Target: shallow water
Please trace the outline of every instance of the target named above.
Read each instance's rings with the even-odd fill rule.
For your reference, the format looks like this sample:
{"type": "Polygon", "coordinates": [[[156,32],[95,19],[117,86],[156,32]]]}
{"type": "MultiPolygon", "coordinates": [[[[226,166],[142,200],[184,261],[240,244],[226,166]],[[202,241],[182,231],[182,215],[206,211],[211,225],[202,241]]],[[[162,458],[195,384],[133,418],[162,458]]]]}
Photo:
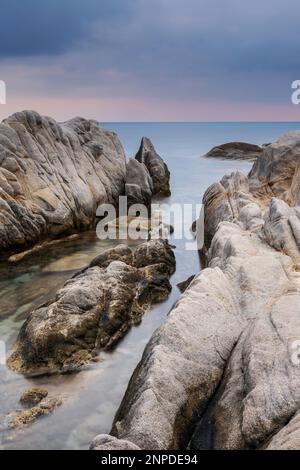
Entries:
{"type": "MultiPolygon", "coordinates": [[[[0,365],[0,443],[2,448],[13,449],[87,449],[90,441],[96,434],[109,432],[114,416],[126,389],[129,378],[140,359],[144,348],[153,332],[164,320],[170,309],[180,294],[175,285],[201,269],[196,251],[186,251],[184,242],[174,239],[177,269],[171,280],[173,290],[167,301],[155,306],[144,315],[142,323],[132,329],[111,353],[100,353],[100,362],[79,373],[32,379],[26,379],[0,365]],[[39,420],[31,426],[18,431],[7,431],[8,414],[21,408],[18,402],[21,393],[28,387],[46,385],[50,395],[60,395],[63,399],[64,404],[51,415],[39,420]]],[[[271,141],[287,130],[296,129],[300,125],[291,123],[175,124],[115,124],[104,125],[116,131],[124,144],[127,156],[132,156],[137,150],[141,136],[145,135],[151,138],[158,151],[166,160],[170,169],[172,195],[167,201],[171,203],[199,203],[206,188],[225,174],[238,169],[247,172],[252,164],[247,163],[202,159],[202,155],[213,146],[227,141],[242,140],[260,144],[271,141]]],[[[86,265],[94,256],[117,243],[97,240],[94,232],[88,232],[49,248],[19,263],[17,267],[0,266],[0,340],[5,341],[8,351],[29,311],[53,296],[56,290],[77,270],[86,265]]]]}

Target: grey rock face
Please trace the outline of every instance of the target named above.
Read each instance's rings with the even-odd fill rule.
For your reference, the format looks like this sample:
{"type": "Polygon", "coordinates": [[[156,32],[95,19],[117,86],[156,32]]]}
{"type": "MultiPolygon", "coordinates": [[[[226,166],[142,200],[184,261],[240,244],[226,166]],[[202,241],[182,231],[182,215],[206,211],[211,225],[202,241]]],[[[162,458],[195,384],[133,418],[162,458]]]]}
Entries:
{"type": "Polygon", "coordinates": [[[300,202],[300,170],[299,163],[300,141],[300,132],[291,132],[284,135],[274,143],[265,148],[261,157],[255,162],[249,175],[249,179],[250,189],[252,193],[257,195],[261,202],[268,202],[271,197],[276,197],[282,199],[291,206],[299,206],[300,202]]]}
{"type": "Polygon", "coordinates": [[[152,179],[153,185],[153,195],[168,196],[170,195],[170,187],[169,183],[170,177],[170,173],[166,164],[163,160],[157,153],[153,145],[149,139],[143,136],[139,150],[135,157],[136,160],[145,165],[152,179]]]}
{"type": "Polygon", "coordinates": [[[126,332],[134,324],[140,321],[143,313],[153,302],[165,299],[171,290],[169,276],[175,269],[175,258],[168,244],[161,240],[153,240],[140,246],[138,253],[130,256],[129,249],[123,246],[111,250],[97,257],[87,269],[70,279],[57,293],[54,299],[34,310],[22,326],[13,351],[6,364],[13,370],[27,374],[38,374],[77,369],[97,356],[100,349],[112,347],[126,332]]]}
{"type": "Polygon", "coordinates": [[[208,252],[208,267],[199,274],[171,311],[164,325],[155,332],[146,348],[142,359],[131,379],[126,393],[115,418],[111,433],[116,438],[130,442],[142,449],[163,449],[184,448],[189,444],[191,449],[299,449],[300,367],[297,352],[300,336],[299,208],[300,168],[299,133],[286,136],[266,147],[247,178],[240,173],[234,173],[209,188],[204,196],[205,210],[206,245],[208,252]]]}
{"type": "Polygon", "coordinates": [[[133,204],[143,204],[148,207],[150,205],[154,190],[153,183],[152,179],[148,171],[146,166],[142,163],[135,159],[131,159],[127,162],[126,169],[126,178],[125,193],[128,199],[128,206],[131,206],[133,204]]]}
{"type": "Polygon", "coordinates": [[[229,142],[212,148],[204,157],[211,158],[218,158],[234,160],[247,160],[254,161],[262,154],[263,148],[256,145],[243,142],[229,142]]]}
{"type": "Polygon", "coordinates": [[[13,115],[0,124],[0,254],[6,255],[10,252],[20,251],[44,239],[49,239],[89,227],[94,221],[97,207],[101,202],[115,202],[119,195],[124,193],[125,177],[126,172],[124,151],[116,134],[100,128],[98,122],[77,118],[59,125],[55,120],[32,111],[24,111],[13,115]]]}

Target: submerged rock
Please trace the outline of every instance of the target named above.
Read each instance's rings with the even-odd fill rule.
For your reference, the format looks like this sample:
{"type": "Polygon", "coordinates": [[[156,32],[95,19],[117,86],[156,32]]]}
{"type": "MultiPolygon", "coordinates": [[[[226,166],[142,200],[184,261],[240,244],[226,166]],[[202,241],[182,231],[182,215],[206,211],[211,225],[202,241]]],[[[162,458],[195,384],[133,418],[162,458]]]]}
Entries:
{"type": "MultiPolygon", "coordinates": [[[[153,335],[129,383],[128,388],[115,418],[111,433],[114,437],[144,449],[179,449],[188,447],[192,450],[209,449],[299,449],[300,376],[299,355],[300,321],[299,225],[300,179],[300,133],[293,133],[283,137],[273,144],[266,147],[247,178],[240,173],[234,173],[209,188],[204,197],[207,259],[208,267],[199,274],[171,311],[166,321],[153,335]]],[[[105,447],[99,441],[97,449],[108,449],[110,444],[102,437],[105,447]]],[[[116,449],[118,444],[115,439],[111,445],[116,449]]]]}
{"type": "Polygon", "coordinates": [[[106,202],[115,202],[120,194],[124,194],[125,178],[126,172],[124,150],[116,134],[101,128],[97,122],[78,118],[59,124],[54,119],[42,116],[32,111],[25,111],[14,114],[0,123],[0,255],[7,256],[13,252],[21,251],[45,239],[52,239],[73,232],[88,228],[94,222],[97,205],[106,202]]]}
{"type": "Polygon", "coordinates": [[[49,415],[57,408],[62,405],[62,400],[58,398],[43,398],[37,405],[30,408],[21,412],[11,419],[9,423],[9,427],[14,429],[23,427],[31,424],[36,421],[40,417],[49,415]]]}
{"type": "Polygon", "coordinates": [[[170,179],[170,173],[168,168],[166,164],[163,160],[157,153],[150,139],[143,137],[141,143],[139,150],[135,157],[136,160],[145,165],[152,179],[153,185],[153,195],[165,196],[169,196],[171,194],[169,181],[170,179]]]}
{"type": "Polygon", "coordinates": [[[44,388],[38,388],[34,387],[25,391],[20,398],[20,403],[26,406],[31,407],[36,405],[42,401],[42,400],[48,396],[48,390],[44,388]]]}
{"type": "Polygon", "coordinates": [[[247,160],[254,161],[262,154],[263,148],[257,145],[247,143],[243,142],[230,142],[212,148],[205,156],[207,158],[219,158],[233,160],[247,160]]]}
{"type": "Polygon", "coordinates": [[[139,246],[132,256],[128,247],[120,246],[104,253],[91,262],[90,266],[66,282],[62,289],[57,292],[56,297],[32,312],[20,330],[14,349],[7,362],[8,366],[13,370],[27,374],[38,374],[77,369],[97,357],[99,349],[112,347],[126,332],[130,326],[139,322],[144,312],[153,302],[165,299],[171,290],[169,278],[175,269],[175,257],[167,242],[159,239],[147,242],[139,246]]]}

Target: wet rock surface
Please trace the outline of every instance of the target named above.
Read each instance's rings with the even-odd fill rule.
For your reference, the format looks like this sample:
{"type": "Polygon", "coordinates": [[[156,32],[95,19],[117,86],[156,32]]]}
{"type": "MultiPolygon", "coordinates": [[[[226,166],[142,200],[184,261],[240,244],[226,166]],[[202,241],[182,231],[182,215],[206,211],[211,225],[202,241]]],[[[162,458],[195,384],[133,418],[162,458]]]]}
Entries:
{"type": "Polygon", "coordinates": [[[64,123],[57,123],[54,119],[42,116],[32,111],[24,111],[11,116],[0,123],[0,255],[4,257],[14,252],[23,250],[45,239],[49,240],[88,228],[94,223],[97,206],[104,202],[115,202],[120,194],[124,194],[126,170],[124,150],[116,134],[103,129],[94,121],[76,118],[64,123]]]}
{"type": "MultiPolygon", "coordinates": [[[[205,212],[205,239],[208,267],[199,273],[171,311],[165,323],[154,333],[129,383],[127,391],[114,420],[111,436],[145,449],[175,449],[188,447],[193,450],[208,449],[300,449],[299,431],[300,387],[299,345],[300,333],[300,274],[299,269],[300,133],[290,133],[265,148],[247,177],[239,173],[233,173],[210,187],[204,196],[205,212]]],[[[111,443],[102,436],[96,449],[118,448],[115,439],[111,443]]]]}
{"type": "Polygon", "coordinates": [[[175,257],[167,242],[157,239],[141,244],[133,254],[128,247],[123,245],[108,251],[93,260],[88,268],[82,271],[66,282],[53,299],[32,312],[20,330],[14,349],[7,362],[10,369],[27,374],[40,374],[75,370],[96,359],[100,349],[113,347],[133,324],[140,322],[144,311],[154,302],[166,299],[171,289],[169,278],[175,269],[175,257]]]}

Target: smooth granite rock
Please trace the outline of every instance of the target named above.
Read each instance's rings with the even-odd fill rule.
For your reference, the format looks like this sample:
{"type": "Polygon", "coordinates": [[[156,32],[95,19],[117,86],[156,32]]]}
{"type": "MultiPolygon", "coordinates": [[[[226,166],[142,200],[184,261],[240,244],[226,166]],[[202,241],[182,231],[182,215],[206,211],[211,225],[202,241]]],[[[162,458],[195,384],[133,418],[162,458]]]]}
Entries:
{"type": "Polygon", "coordinates": [[[11,116],[0,123],[0,255],[4,256],[27,248],[45,239],[51,239],[88,228],[94,222],[98,205],[105,202],[116,202],[119,195],[124,193],[126,171],[124,150],[116,134],[101,128],[97,122],[78,118],[59,124],[54,119],[42,116],[33,111],[22,111],[11,116]]]}
{"type": "MultiPolygon", "coordinates": [[[[114,420],[111,434],[122,441],[130,442],[142,449],[278,449],[299,449],[300,373],[300,289],[299,246],[300,132],[284,136],[266,147],[247,177],[238,172],[225,177],[208,189],[204,197],[207,262],[208,267],[199,274],[174,306],[165,322],[153,335],[129,383],[128,388],[114,420]]],[[[115,440],[114,449],[118,448],[115,440]]]]}

